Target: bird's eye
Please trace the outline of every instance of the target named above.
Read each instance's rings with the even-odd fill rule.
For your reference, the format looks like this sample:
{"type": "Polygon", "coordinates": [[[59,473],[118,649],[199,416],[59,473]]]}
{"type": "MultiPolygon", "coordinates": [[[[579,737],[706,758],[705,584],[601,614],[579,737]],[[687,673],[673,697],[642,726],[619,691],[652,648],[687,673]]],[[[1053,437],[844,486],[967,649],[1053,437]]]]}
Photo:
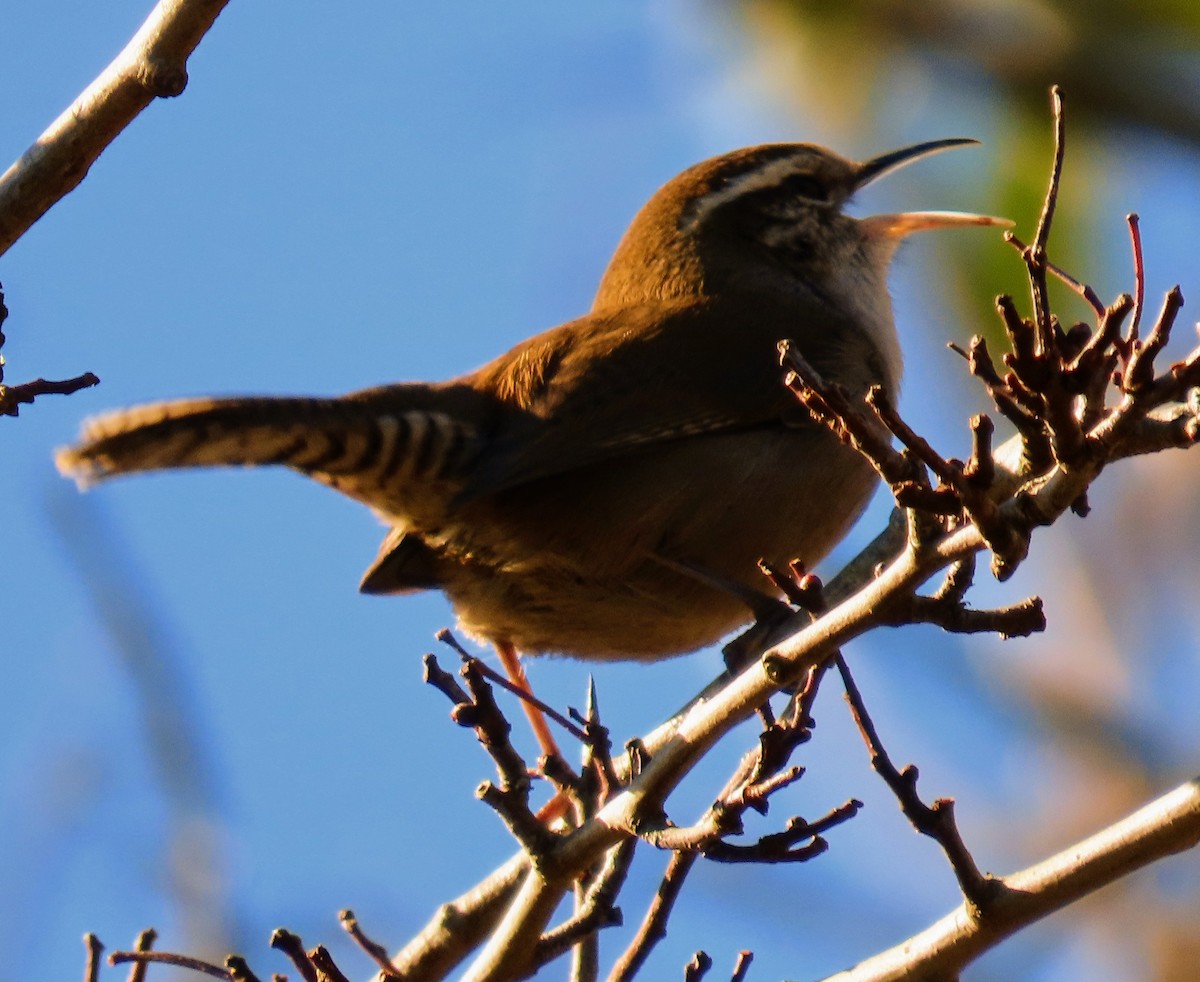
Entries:
{"type": "Polygon", "coordinates": [[[828,188],[814,178],[806,175],[793,175],[786,178],[781,182],[780,189],[790,197],[799,197],[818,202],[827,202],[829,198],[828,188]]]}

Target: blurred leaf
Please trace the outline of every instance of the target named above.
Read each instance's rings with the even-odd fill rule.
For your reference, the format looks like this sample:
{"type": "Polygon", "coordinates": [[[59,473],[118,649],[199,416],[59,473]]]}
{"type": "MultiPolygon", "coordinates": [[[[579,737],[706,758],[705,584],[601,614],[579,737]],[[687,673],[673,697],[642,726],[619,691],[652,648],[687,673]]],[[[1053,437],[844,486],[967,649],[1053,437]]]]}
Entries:
{"type": "Polygon", "coordinates": [[[1194,56],[1200,41],[1200,6],[1186,0],[1159,0],[1148,4],[1111,0],[1088,4],[1026,0],[932,0],[918,4],[897,0],[750,0],[743,6],[749,22],[778,29],[789,24],[803,45],[808,66],[816,79],[837,79],[837,86],[824,86],[823,98],[835,89],[844,100],[861,105],[878,80],[893,75],[901,58],[944,62],[1002,86],[1006,100],[1027,110],[1041,110],[1049,84],[1060,83],[1070,94],[1082,126],[1150,128],[1193,144],[1200,143],[1200,62],[1194,56]]]}

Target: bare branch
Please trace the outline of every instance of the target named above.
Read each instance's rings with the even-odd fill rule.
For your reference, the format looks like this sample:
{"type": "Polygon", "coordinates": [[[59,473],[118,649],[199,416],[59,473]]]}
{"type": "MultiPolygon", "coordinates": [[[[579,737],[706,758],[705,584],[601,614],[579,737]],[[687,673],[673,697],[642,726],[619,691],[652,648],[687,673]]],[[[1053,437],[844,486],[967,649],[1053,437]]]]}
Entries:
{"type": "Polygon", "coordinates": [[[114,966],[129,963],[160,963],[177,967],[233,982],[233,976],[228,969],[197,958],[169,952],[155,951],[114,951],[108,957],[109,964],[114,966]]]}
{"type": "MultiPolygon", "coordinates": [[[[5,373],[5,357],[0,353],[0,414],[15,417],[19,415],[20,407],[31,403],[40,395],[55,394],[69,395],[81,389],[99,384],[99,377],[89,372],[67,380],[52,381],[41,378],[17,385],[4,385],[5,373]]],[[[5,345],[6,337],[2,328],[9,314],[2,291],[0,291],[0,350],[5,345]]]]}
{"type": "Polygon", "coordinates": [[[87,959],[85,965],[85,982],[98,982],[101,961],[104,945],[93,932],[87,932],[84,936],[84,941],[87,952],[87,959]]]}
{"type": "Polygon", "coordinates": [[[623,916],[615,901],[627,875],[637,842],[631,837],[610,850],[601,869],[584,892],[578,910],[569,920],[548,932],[539,940],[535,963],[539,966],[548,963],[582,940],[591,936],[604,927],[622,925],[623,916]]]}
{"type": "Polygon", "coordinates": [[[685,982],[700,982],[712,967],[712,959],[703,951],[697,951],[691,960],[685,968],[684,977],[685,982]]]}
{"type": "Polygon", "coordinates": [[[237,955],[230,955],[226,957],[225,966],[233,982],[260,982],[259,978],[250,968],[244,957],[237,955]]]}
{"type": "Polygon", "coordinates": [[[126,47],[0,178],[0,254],[4,253],[32,224],[83,180],[95,159],[154,98],[181,95],[187,83],[187,60],[229,0],[161,0],[126,47]]]}
{"type": "Polygon", "coordinates": [[[380,968],[380,973],[385,979],[394,980],[402,978],[391,963],[386,948],[369,938],[362,930],[353,912],[347,908],[339,912],[339,920],[346,931],[359,946],[380,968]]]}
{"type": "Polygon", "coordinates": [[[520,888],[504,913],[504,917],[474,962],[463,976],[463,982],[503,982],[526,977],[532,971],[532,961],[538,940],[569,887],[569,881],[560,876],[551,881],[532,869],[525,877],[520,888]]]}
{"type": "Polygon", "coordinates": [[[489,781],[483,781],[477,786],[476,796],[496,812],[510,832],[533,858],[536,865],[539,858],[550,850],[557,838],[528,807],[527,795],[516,789],[499,787],[489,781]]]}
{"type": "Polygon", "coordinates": [[[915,978],[955,978],[971,962],[1025,926],[1153,862],[1200,845],[1200,778],[1193,779],[1101,832],[1037,864],[996,880],[997,889],[982,916],[968,901],[924,931],[842,973],[830,977],[826,982],[893,982],[915,978]]]}
{"type": "Polygon", "coordinates": [[[871,754],[871,764],[897,797],[902,811],[918,832],[934,839],[942,848],[969,903],[978,909],[993,895],[994,881],[982,874],[962,839],[953,815],[953,800],[948,798],[938,799],[932,807],[925,804],[916,792],[918,772],[915,766],[909,765],[902,770],[896,768],[881,741],[844,659],[839,656],[836,663],[842,678],[853,717],[871,754]]]}
{"type": "Polygon", "coordinates": [[[400,976],[409,979],[442,979],[448,974],[495,929],[530,867],[529,857],[520,851],[480,883],[454,900],[441,906],[422,930],[392,958],[392,964],[400,976]]]}
{"type": "Polygon", "coordinates": [[[606,982],[627,982],[636,975],[657,943],[667,936],[666,925],[683,885],[699,854],[692,853],[673,853],[655,897],[633,940],[614,965],[606,982]]]}
{"type": "MultiPolygon", "coordinates": [[[[135,942],[135,951],[142,952],[150,950],[157,938],[157,932],[152,928],[148,928],[140,933],[135,942]]],[[[128,978],[128,982],[144,982],[147,970],[147,963],[139,961],[133,963],[128,978]]]]}
{"type": "MultiPolygon", "coordinates": [[[[498,685],[518,698],[524,705],[532,706],[563,728],[573,737],[581,742],[585,742],[587,738],[585,733],[576,726],[572,721],[539,698],[529,690],[520,687],[482,661],[464,652],[461,656],[465,662],[474,662],[477,670],[493,684],[498,685]]],[[[438,633],[439,638],[450,633],[444,630],[438,633]]]]}
{"type": "Polygon", "coordinates": [[[79,376],[65,380],[55,381],[40,378],[29,382],[16,385],[0,385],[0,414],[14,417],[19,415],[19,407],[33,402],[38,396],[50,394],[70,395],[79,390],[99,384],[100,379],[90,371],[79,376]]]}
{"type": "Polygon", "coordinates": [[[1129,336],[1135,340],[1138,336],[1139,328],[1144,307],[1145,287],[1145,270],[1139,216],[1135,213],[1129,213],[1126,217],[1130,237],[1134,271],[1135,287],[1132,318],[1129,332],[1129,336]]]}
{"type": "Polygon", "coordinates": [[[312,963],[300,937],[286,929],[280,928],[273,932],[269,943],[272,948],[280,951],[293,963],[304,982],[318,982],[318,972],[312,963]]]}
{"type": "Polygon", "coordinates": [[[339,968],[328,951],[324,946],[318,945],[308,952],[309,960],[317,971],[318,982],[349,982],[349,980],[339,968]]]}
{"type": "Polygon", "coordinates": [[[746,977],[751,964],[753,960],[753,953],[747,950],[739,951],[738,956],[730,982],[742,982],[746,977]]]}
{"type": "Polygon", "coordinates": [[[1003,608],[979,610],[973,609],[945,598],[918,596],[910,596],[889,609],[883,622],[896,626],[917,623],[933,623],[952,633],[994,633],[1005,639],[1028,636],[1045,630],[1046,620],[1041,598],[1033,597],[1003,608]]]}

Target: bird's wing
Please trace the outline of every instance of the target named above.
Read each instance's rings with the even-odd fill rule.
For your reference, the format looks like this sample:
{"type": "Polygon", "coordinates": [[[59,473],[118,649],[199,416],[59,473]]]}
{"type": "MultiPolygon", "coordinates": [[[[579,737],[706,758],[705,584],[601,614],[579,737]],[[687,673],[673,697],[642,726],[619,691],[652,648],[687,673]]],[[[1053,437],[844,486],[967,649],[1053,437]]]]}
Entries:
{"type": "Polygon", "coordinates": [[[826,360],[840,331],[814,331],[815,320],[789,305],[787,318],[757,301],[751,307],[733,300],[675,305],[647,305],[606,315],[593,315],[537,336],[472,376],[471,383],[494,395],[501,405],[498,423],[459,501],[466,501],[685,438],[749,428],[790,424],[809,425],[807,414],[783,385],[776,344],[784,335],[799,339],[807,356],[818,365],[826,360]]]}

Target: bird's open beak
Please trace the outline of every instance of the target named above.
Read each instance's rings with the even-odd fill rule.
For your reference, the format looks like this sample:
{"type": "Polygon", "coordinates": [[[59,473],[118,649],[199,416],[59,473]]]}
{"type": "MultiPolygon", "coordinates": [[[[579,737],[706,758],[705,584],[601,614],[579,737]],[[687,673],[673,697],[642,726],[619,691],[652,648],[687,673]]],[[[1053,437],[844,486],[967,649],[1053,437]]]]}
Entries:
{"type": "Polygon", "coordinates": [[[987,226],[1012,227],[1015,223],[1008,219],[978,214],[948,211],[926,211],[875,215],[861,220],[858,224],[872,235],[880,235],[898,239],[916,231],[959,226],[987,226]]]}
{"type": "Polygon", "coordinates": [[[855,191],[887,174],[892,172],[914,161],[946,150],[964,146],[977,145],[979,141],[969,138],[950,138],[925,142],[889,152],[876,157],[859,165],[859,171],[854,183],[855,191]]]}
{"type": "MultiPolygon", "coordinates": [[[[1011,227],[1014,223],[1007,219],[977,214],[946,211],[927,211],[877,215],[862,219],[860,224],[869,234],[898,240],[911,233],[931,229],[961,226],[988,226],[1011,227]]],[[[950,138],[921,143],[884,154],[862,163],[854,185],[856,190],[914,161],[948,149],[978,144],[976,140],[968,138],[950,138]]]]}

